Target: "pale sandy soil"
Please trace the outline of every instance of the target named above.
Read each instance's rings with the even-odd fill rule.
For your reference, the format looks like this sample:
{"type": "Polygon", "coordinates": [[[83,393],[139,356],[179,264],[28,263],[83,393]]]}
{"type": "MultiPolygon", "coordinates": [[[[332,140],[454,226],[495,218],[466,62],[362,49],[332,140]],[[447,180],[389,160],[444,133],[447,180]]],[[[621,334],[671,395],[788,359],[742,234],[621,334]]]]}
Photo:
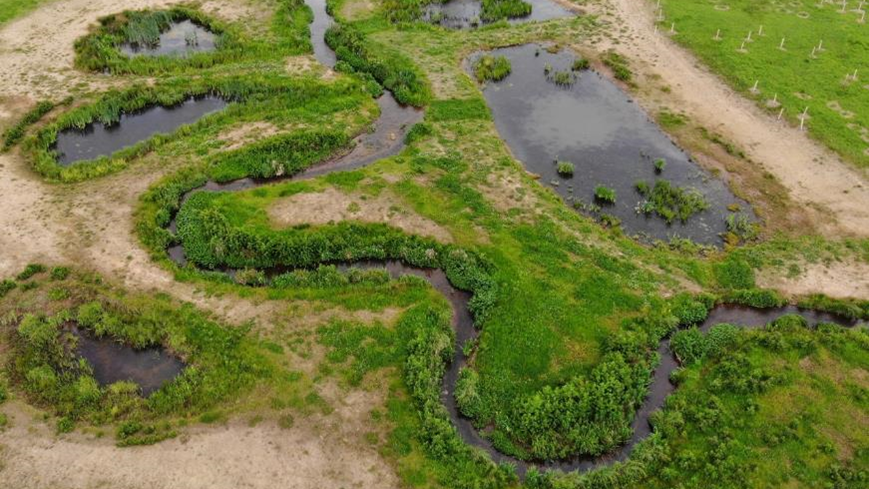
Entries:
{"type": "Polygon", "coordinates": [[[827,265],[823,264],[813,264],[801,266],[801,273],[795,277],[788,277],[783,272],[765,271],[760,274],[757,279],[759,286],[778,290],[790,296],[805,295],[822,291],[827,295],[837,298],[848,298],[869,299],[869,264],[862,262],[838,262],[827,265]]]}
{"type": "Polygon", "coordinates": [[[614,20],[618,43],[606,39],[594,49],[613,47],[639,65],[660,77],[661,83],[670,87],[678,109],[688,114],[692,120],[738,143],[752,160],[758,162],[786,187],[795,201],[804,206],[819,209],[828,215],[830,224],[825,231],[838,231],[857,236],[869,236],[869,183],[866,172],[856,169],[843,161],[836,155],[798,130],[774,119],[728,87],[723,81],[700,64],[695,57],[669,40],[664,34],[654,32],[654,2],[635,0],[601,0],[589,6],[592,11],[605,12],[604,19],[614,20]]]}
{"type": "Polygon", "coordinates": [[[194,427],[181,436],[149,447],[115,448],[111,435],[101,438],[79,433],[55,437],[51,427],[36,418],[36,412],[16,401],[5,404],[1,409],[10,416],[11,427],[0,435],[0,487],[16,488],[87,489],[93,488],[136,489],[190,488],[196,489],[283,488],[386,488],[399,486],[395,476],[364,437],[372,407],[382,404],[381,393],[356,390],[346,393],[337,391],[324,394],[335,409],[327,418],[319,415],[304,417],[296,415],[292,428],[282,429],[271,419],[251,426],[244,420],[235,420],[223,425],[194,427]]]}
{"type": "Polygon", "coordinates": [[[271,220],[278,226],[290,226],[302,224],[324,224],[347,220],[371,223],[382,223],[391,225],[406,232],[432,237],[442,242],[453,242],[452,236],[447,230],[431,220],[408,210],[398,197],[385,192],[376,197],[365,197],[361,195],[346,194],[331,188],[321,192],[299,194],[277,200],[268,211],[271,220]]]}

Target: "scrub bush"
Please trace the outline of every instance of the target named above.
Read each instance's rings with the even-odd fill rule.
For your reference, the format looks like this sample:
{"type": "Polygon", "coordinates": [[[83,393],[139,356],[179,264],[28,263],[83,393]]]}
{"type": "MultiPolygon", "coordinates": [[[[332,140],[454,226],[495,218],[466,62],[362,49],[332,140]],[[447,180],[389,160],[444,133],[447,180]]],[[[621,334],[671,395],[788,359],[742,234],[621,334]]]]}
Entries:
{"type": "Polygon", "coordinates": [[[564,161],[556,161],[556,170],[558,174],[564,177],[570,177],[574,175],[575,167],[573,163],[564,161]]]}
{"type": "Polygon", "coordinates": [[[709,205],[704,196],[694,189],[688,190],[674,186],[668,180],[657,180],[652,188],[645,182],[637,182],[636,187],[638,192],[647,199],[638,204],[637,212],[645,214],[656,214],[662,218],[669,224],[678,219],[684,223],[693,215],[708,209],[709,205]]]}

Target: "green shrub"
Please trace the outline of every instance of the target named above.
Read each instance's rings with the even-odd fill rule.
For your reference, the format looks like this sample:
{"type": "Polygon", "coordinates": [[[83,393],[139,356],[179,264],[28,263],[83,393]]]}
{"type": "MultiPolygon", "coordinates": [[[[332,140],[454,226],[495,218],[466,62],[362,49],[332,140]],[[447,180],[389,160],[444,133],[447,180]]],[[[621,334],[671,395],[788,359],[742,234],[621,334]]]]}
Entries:
{"type": "Polygon", "coordinates": [[[425,138],[433,134],[433,128],[431,124],[426,122],[421,122],[414,125],[407,133],[405,137],[405,144],[411,145],[415,142],[425,138]]]}
{"type": "Polygon", "coordinates": [[[477,81],[481,83],[488,81],[500,81],[507,77],[511,72],[511,65],[508,59],[504,56],[483,55],[474,62],[473,69],[477,81]]]}
{"type": "Polygon", "coordinates": [[[575,74],[571,71],[557,71],[549,70],[546,74],[547,80],[559,86],[564,87],[570,87],[575,83],[577,79],[575,74]]]}
{"type": "Polygon", "coordinates": [[[14,280],[7,279],[0,281],[0,298],[5,297],[8,293],[16,288],[16,284],[14,280]]]}
{"type": "Polygon", "coordinates": [[[70,269],[67,267],[53,267],[50,272],[50,277],[51,275],[52,280],[59,281],[65,280],[70,274],[70,269]]]}
{"type": "Polygon", "coordinates": [[[754,271],[747,261],[732,257],[714,265],[713,268],[716,280],[721,288],[734,290],[743,289],[753,289],[755,286],[755,278],[754,271]]]}
{"type": "Polygon", "coordinates": [[[532,8],[531,4],[527,3],[522,0],[482,0],[481,20],[488,22],[493,22],[504,19],[523,17],[531,14],[532,8]]]}
{"type": "Polygon", "coordinates": [[[666,167],[666,160],[662,158],[661,158],[654,160],[654,166],[656,173],[660,173],[664,171],[666,167]]]}
{"type": "Polygon", "coordinates": [[[616,194],[615,190],[609,187],[603,185],[599,185],[595,187],[594,193],[595,199],[601,202],[608,204],[614,204],[616,201],[616,194]]]}
{"type": "MultiPolygon", "coordinates": [[[[786,299],[774,290],[752,288],[744,289],[734,290],[725,294],[724,299],[725,302],[744,305],[756,308],[766,308],[781,307],[787,303],[786,299]]],[[[750,280],[743,278],[737,280],[745,283],[750,283],[750,280]]]]}
{"type": "Polygon", "coordinates": [[[670,341],[670,348],[679,361],[683,365],[689,365],[701,361],[707,353],[707,338],[695,327],[692,328],[678,331],[672,337],[670,341]]]}
{"type": "Polygon", "coordinates": [[[31,278],[35,275],[46,271],[46,266],[39,264],[28,264],[22,272],[18,274],[16,278],[18,281],[22,281],[27,280],[31,278]]]}

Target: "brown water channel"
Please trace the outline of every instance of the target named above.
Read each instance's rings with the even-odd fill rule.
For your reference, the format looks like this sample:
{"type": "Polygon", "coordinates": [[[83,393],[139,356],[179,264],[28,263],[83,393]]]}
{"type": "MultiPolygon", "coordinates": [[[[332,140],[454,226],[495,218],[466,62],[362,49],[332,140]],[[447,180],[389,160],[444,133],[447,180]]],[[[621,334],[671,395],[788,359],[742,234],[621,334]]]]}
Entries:
{"type": "MultiPolygon", "coordinates": [[[[424,20],[451,29],[467,29],[479,27],[486,24],[481,21],[482,5],[481,0],[450,0],[444,3],[432,3],[426,6],[424,13],[424,20]]],[[[531,13],[527,16],[509,19],[508,23],[515,24],[536,21],[541,21],[572,17],[576,14],[569,9],[552,0],[523,0],[532,6],[531,13]]]]}
{"type": "MultiPolygon", "coordinates": [[[[540,176],[541,183],[552,187],[569,204],[579,201],[594,205],[594,188],[600,184],[616,190],[617,198],[615,205],[600,204],[601,212],[616,216],[627,234],[665,240],[675,237],[689,238],[701,244],[721,244],[720,234],[727,231],[728,205],[737,204],[750,213],[749,205],[732,194],[724,183],[707,172],[682,150],[617,86],[606,78],[591,70],[579,72],[573,86],[559,86],[547,79],[545,68],[551,66],[551,72],[569,72],[576,57],[567,52],[551,53],[539,45],[529,44],[495,50],[490,53],[510,59],[512,71],[504,80],[487,84],[482,92],[493,114],[498,131],[516,157],[532,172],[540,176]],[[675,186],[696,189],[710,204],[709,209],[690,217],[686,223],[676,220],[670,225],[657,216],[637,212],[638,204],[645,199],[636,191],[636,182],[643,180],[653,186],[658,179],[668,180],[675,186]],[[573,177],[561,177],[556,170],[555,160],[567,161],[576,165],[573,177]],[[666,168],[658,175],[653,162],[660,158],[666,160],[666,168]]],[[[482,54],[471,56],[469,65],[482,54]]]]}
{"type": "Polygon", "coordinates": [[[218,36],[204,27],[189,20],[173,23],[166,31],[161,34],[157,43],[153,45],[142,45],[135,43],[125,43],[120,46],[120,51],[130,57],[143,56],[187,56],[197,53],[216,51],[218,36]]]}
{"type": "Polygon", "coordinates": [[[162,348],[156,347],[136,349],[107,338],[98,338],[84,330],[73,327],[69,329],[77,340],[77,354],[88,361],[92,368],[94,377],[100,385],[104,386],[121,381],[132,381],[140,386],[142,393],[146,397],[173,379],[184,369],[185,365],[181,360],[167,353],[162,348]]]}
{"type": "Polygon", "coordinates": [[[57,162],[62,166],[68,166],[80,162],[111,155],[120,150],[150,138],[160,133],[167,134],[173,132],[183,125],[190,124],[211,113],[221,110],[227,106],[229,102],[214,96],[204,96],[191,98],[172,106],[151,106],[138,111],[122,114],[118,122],[108,125],[98,122],[89,123],[84,129],[72,128],[59,132],[53,148],[57,154],[57,162]]]}

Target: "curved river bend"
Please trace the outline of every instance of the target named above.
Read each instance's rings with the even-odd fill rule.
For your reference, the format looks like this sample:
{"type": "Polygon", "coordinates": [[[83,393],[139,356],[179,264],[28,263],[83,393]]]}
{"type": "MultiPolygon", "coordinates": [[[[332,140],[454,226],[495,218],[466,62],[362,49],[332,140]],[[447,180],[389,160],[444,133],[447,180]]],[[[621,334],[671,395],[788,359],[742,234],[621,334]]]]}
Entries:
{"type": "MultiPolygon", "coordinates": [[[[394,279],[409,274],[426,280],[449,301],[453,310],[452,323],[456,332],[454,355],[442,383],[441,399],[462,440],[470,445],[484,449],[495,463],[508,462],[514,464],[521,476],[532,466],[565,471],[585,471],[626,459],[635,445],[651,433],[649,418],[652,412],[662,407],[666,398],[675,389],[669,380],[670,373],[679,366],[669,350],[667,340],[662,341],[658,350],[661,360],[653,375],[649,394],[633,420],[633,437],[620,449],[600,457],[538,463],[522,461],[498,452],[489,441],[476,430],[470,420],[459,413],[454,394],[459,372],[468,363],[461,347],[478,336],[468,305],[472,294],[453,287],[442,270],[413,267],[398,261],[391,260],[382,262],[366,261],[340,265],[344,268],[385,268],[394,279]]],[[[338,171],[359,168],[380,159],[397,154],[404,146],[404,135],[410,126],[422,119],[422,111],[400,106],[388,91],[378,101],[382,111],[374,133],[360,136],[356,145],[350,153],[307,170],[289,179],[307,179],[338,171]]],[[[705,331],[715,324],[726,322],[745,327],[760,327],[785,314],[799,313],[811,323],[830,322],[848,325],[840,319],[828,314],[799,310],[794,307],[763,310],[730,306],[720,306],[712,311],[700,329],[705,331]]],[[[316,16],[312,25],[314,50],[317,60],[327,66],[334,66],[335,57],[325,44],[322,35],[332,22],[326,13],[324,0],[306,0],[316,16]]],[[[262,181],[247,178],[227,183],[210,182],[185,194],[182,201],[195,191],[240,191],[272,183],[275,179],[262,181]]],[[[171,259],[179,266],[185,266],[187,262],[182,244],[168,250],[171,259]]],[[[175,231],[174,216],[168,229],[175,231]]],[[[228,274],[233,275],[235,270],[223,270],[228,274]]]]}

